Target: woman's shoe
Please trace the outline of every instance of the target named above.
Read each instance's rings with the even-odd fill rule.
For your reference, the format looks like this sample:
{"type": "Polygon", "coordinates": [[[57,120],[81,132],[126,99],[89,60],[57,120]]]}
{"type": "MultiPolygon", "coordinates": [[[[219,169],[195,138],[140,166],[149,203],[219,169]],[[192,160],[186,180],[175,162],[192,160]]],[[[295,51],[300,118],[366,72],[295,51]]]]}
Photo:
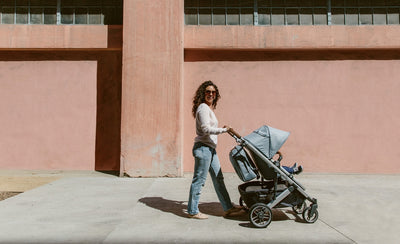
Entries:
{"type": "Polygon", "coordinates": [[[224,217],[233,217],[240,216],[246,214],[246,211],[242,208],[244,207],[239,206],[235,206],[230,209],[226,211],[225,210],[224,217]]]}
{"type": "Polygon", "coordinates": [[[208,219],[208,215],[204,214],[200,212],[198,213],[193,215],[189,214],[188,216],[189,218],[198,219],[208,219]]]}

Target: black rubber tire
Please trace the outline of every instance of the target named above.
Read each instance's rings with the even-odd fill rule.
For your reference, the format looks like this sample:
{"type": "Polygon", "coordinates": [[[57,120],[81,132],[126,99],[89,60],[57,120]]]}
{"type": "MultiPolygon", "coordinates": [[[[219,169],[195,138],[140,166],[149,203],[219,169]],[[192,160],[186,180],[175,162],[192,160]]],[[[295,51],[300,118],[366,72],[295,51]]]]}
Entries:
{"type": "Polygon", "coordinates": [[[316,210],[315,210],[313,215],[309,215],[311,214],[311,207],[307,207],[303,212],[302,215],[304,220],[308,223],[315,223],[317,221],[318,217],[319,216],[317,208],[316,210]]]}

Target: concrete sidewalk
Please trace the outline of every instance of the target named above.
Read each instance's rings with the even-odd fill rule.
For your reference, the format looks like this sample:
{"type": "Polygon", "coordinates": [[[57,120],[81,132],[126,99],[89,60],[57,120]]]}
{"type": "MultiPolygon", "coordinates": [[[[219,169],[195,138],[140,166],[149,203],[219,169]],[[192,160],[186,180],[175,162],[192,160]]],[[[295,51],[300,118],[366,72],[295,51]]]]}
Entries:
{"type": "MultiPolygon", "coordinates": [[[[399,213],[400,205],[400,175],[302,174],[296,178],[307,188],[306,192],[319,200],[319,220],[313,224],[305,224],[289,209],[273,210],[273,222],[265,229],[252,228],[246,216],[235,219],[226,219],[222,217],[223,212],[219,204],[210,179],[209,178],[202,193],[200,208],[202,212],[210,215],[209,220],[195,220],[186,218],[185,212],[191,178],[190,174],[183,178],[121,178],[96,172],[87,174],[50,174],[54,179],[45,184],[8,199],[0,201],[0,243],[386,243],[399,243],[398,230],[400,223],[399,213]]],[[[235,174],[225,173],[226,184],[233,202],[238,203],[239,194],[236,186],[242,183],[235,174]]],[[[47,177],[37,173],[37,177],[47,177]]]]}

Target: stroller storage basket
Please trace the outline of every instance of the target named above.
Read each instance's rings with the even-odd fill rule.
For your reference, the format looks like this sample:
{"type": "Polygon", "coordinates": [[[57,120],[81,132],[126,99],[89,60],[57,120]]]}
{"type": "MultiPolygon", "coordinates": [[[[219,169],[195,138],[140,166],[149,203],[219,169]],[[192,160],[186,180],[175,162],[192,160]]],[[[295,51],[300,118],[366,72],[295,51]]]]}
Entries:
{"type": "MultiPolygon", "coordinates": [[[[274,199],[274,181],[251,181],[238,186],[239,192],[242,199],[248,208],[252,207],[256,203],[264,203],[268,204],[270,202],[274,199]]],[[[296,191],[294,191],[280,202],[276,207],[278,208],[295,206],[304,202],[305,198],[300,194],[296,191]]],[[[288,188],[284,182],[280,182],[277,186],[276,197],[280,195],[284,191],[288,188]]]]}
{"type": "Polygon", "coordinates": [[[272,201],[274,192],[273,190],[274,184],[272,181],[263,181],[265,182],[257,181],[252,181],[239,185],[238,187],[240,195],[247,207],[250,207],[256,203],[261,202],[267,203],[271,201],[272,201]]]}

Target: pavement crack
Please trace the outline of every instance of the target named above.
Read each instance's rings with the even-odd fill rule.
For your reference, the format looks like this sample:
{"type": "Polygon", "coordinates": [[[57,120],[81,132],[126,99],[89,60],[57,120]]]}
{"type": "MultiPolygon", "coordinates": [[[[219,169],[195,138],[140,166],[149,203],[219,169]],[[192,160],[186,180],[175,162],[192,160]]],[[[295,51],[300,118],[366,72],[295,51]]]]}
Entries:
{"type": "Polygon", "coordinates": [[[334,230],[341,235],[352,242],[357,244],[357,242],[342,232],[333,226],[321,219],[318,220],[320,221],[326,225],[330,228],[334,230]]]}

